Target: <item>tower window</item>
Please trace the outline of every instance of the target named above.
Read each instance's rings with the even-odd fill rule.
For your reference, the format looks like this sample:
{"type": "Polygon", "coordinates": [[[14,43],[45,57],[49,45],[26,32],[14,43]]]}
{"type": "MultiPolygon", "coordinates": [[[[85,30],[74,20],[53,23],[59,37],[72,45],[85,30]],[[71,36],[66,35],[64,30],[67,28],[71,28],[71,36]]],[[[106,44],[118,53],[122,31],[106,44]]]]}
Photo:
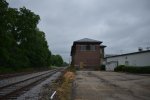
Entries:
{"type": "Polygon", "coordinates": [[[81,45],[80,47],[80,51],[95,51],[96,50],[95,45],[81,45]]]}

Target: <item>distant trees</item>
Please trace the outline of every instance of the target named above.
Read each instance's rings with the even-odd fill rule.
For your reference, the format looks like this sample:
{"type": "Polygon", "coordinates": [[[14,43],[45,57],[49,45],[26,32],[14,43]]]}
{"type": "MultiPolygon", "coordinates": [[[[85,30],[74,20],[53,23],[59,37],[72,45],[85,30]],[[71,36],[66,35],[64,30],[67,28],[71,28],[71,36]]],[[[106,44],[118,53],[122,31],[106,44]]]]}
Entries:
{"type": "Polygon", "coordinates": [[[63,60],[61,56],[59,55],[52,55],[51,58],[51,64],[54,66],[58,66],[59,67],[63,65],[63,60]]]}
{"type": "Polygon", "coordinates": [[[60,55],[52,55],[51,57],[51,52],[48,48],[48,46],[47,42],[45,38],[45,33],[41,31],[37,28],[37,25],[40,19],[39,15],[37,15],[24,7],[19,9],[20,10],[17,9],[8,7],[8,3],[4,0],[1,0],[0,3],[0,67],[40,67],[49,66],[52,64],[59,66],[61,66],[63,62],[63,61],[60,55]]]}
{"type": "Polygon", "coordinates": [[[62,66],[66,67],[66,66],[70,65],[66,62],[64,62],[62,66]]]}

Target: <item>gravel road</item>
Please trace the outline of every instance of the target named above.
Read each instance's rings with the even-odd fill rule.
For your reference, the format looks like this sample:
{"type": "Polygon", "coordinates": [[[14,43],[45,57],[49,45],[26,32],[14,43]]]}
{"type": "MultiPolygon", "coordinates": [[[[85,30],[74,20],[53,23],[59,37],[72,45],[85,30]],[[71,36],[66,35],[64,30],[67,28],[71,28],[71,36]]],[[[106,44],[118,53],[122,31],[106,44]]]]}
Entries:
{"type": "Polygon", "coordinates": [[[150,75],[142,75],[125,73],[109,72],[91,71],[78,71],[73,86],[73,99],[76,100],[150,100],[150,75]]]}

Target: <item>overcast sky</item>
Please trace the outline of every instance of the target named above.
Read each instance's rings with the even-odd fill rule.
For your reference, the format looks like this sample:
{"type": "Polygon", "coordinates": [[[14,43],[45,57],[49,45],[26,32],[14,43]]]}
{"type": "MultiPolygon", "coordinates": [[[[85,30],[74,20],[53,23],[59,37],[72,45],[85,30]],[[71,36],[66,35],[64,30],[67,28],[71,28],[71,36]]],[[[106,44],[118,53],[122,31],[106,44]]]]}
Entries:
{"type": "Polygon", "coordinates": [[[45,32],[48,43],[50,49],[53,54],[59,54],[63,57],[65,61],[69,61],[72,42],[83,38],[90,38],[104,42],[102,43],[108,47],[104,50],[106,54],[113,54],[133,52],[137,51],[139,46],[145,48],[150,46],[150,0],[6,0],[10,3],[10,7],[19,8],[24,6],[39,15],[41,19],[38,25],[41,31],[45,32]]]}

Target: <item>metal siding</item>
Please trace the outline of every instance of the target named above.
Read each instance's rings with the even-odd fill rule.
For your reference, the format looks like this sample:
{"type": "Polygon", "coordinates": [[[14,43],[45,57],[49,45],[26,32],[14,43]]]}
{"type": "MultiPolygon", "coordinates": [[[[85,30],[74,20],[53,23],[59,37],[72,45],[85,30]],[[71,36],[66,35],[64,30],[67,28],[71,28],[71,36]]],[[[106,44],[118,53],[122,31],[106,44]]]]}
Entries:
{"type": "MultiPolygon", "coordinates": [[[[108,66],[109,68],[110,66],[111,65],[107,64],[109,62],[118,61],[118,65],[125,65],[126,63],[124,62],[128,61],[128,66],[138,66],[136,67],[140,66],[141,67],[146,66],[150,66],[150,52],[147,52],[143,53],[129,55],[126,55],[117,57],[107,58],[106,62],[107,60],[106,65],[106,70],[108,66]]],[[[114,67],[113,65],[112,67],[114,67]]]]}

